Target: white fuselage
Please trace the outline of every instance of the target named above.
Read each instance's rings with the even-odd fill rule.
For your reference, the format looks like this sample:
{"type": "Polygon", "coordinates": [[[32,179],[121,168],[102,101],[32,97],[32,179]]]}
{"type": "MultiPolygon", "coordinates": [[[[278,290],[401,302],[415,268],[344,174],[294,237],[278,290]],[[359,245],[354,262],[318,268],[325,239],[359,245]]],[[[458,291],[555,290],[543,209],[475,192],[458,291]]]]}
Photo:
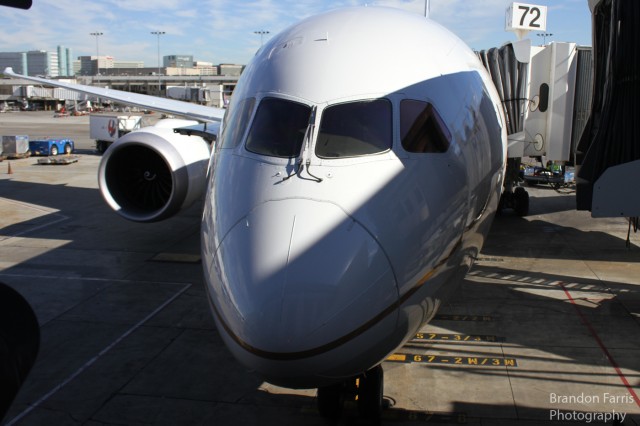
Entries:
{"type": "Polygon", "coordinates": [[[357,7],[334,11],[301,22],[268,41],[246,68],[237,87],[212,159],[202,227],[202,253],[209,301],[222,337],[237,358],[272,382],[290,387],[319,387],[363,372],[380,362],[412,336],[434,313],[440,301],[466,273],[482,244],[501,192],[506,149],[506,138],[498,95],[474,54],[455,36],[426,18],[393,9],[357,7]]]}

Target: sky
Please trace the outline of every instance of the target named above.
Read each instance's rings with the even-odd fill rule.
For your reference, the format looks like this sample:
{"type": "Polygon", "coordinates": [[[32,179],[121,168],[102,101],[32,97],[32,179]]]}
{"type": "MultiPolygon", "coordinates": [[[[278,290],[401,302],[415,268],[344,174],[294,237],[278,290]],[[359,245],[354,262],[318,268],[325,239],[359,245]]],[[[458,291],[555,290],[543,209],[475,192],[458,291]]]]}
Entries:
{"type": "MultiPolygon", "coordinates": [[[[55,51],[58,45],[70,48],[74,58],[80,56],[111,55],[117,60],[144,61],[146,67],[158,66],[158,42],[161,57],[165,55],[193,55],[195,60],[218,63],[246,64],[260,47],[262,37],[266,40],[299,20],[318,13],[345,6],[379,5],[403,9],[423,15],[426,0],[144,0],[33,0],[33,7],[27,11],[0,6],[0,52],[13,52],[33,50],[55,51]],[[152,35],[151,31],[163,31],[163,36],[152,35]],[[269,31],[263,37],[256,31],[269,31]],[[104,33],[97,37],[89,33],[104,33]]],[[[514,33],[504,31],[505,11],[512,0],[431,0],[430,18],[447,27],[474,49],[479,50],[497,47],[516,38],[514,33]]],[[[591,16],[587,0],[533,0],[525,3],[548,6],[547,33],[552,34],[546,41],[569,41],[591,46],[591,16]]],[[[532,44],[541,44],[544,38],[531,33],[532,44]]]]}

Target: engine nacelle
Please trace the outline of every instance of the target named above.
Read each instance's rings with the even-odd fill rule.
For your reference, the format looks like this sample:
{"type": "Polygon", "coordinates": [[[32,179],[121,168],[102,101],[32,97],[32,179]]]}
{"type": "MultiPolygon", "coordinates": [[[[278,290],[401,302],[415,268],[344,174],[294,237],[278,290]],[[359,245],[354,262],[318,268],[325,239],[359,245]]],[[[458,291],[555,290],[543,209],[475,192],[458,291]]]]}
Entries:
{"type": "Polygon", "coordinates": [[[98,176],[100,190],[105,201],[118,213],[125,218],[137,222],[154,222],[169,218],[190,205],[202,195],[206,186],[207,167],[210,155],[210,145],[199,136],[187,136],[174,133],[173,128],[192,125],[197,122],[182,120],[163,120],[154,126],[147,127],[127,134],[112,144],[104,155],[100,164],[98,176]]]}

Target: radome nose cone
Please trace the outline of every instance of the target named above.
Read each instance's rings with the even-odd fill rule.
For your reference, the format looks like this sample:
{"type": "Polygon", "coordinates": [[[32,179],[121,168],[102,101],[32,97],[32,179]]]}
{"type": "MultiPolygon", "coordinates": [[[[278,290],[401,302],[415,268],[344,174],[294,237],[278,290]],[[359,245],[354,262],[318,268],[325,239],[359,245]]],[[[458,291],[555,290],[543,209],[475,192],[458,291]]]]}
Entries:
{"type": "Polygon", "coordinates": [[[216,295],[216,302],[229,331],[246,344],[261,351],[277,353],[296,353],[313,350],[341,338],[372,320],[372,313],[379,313],[397,301],[398,293],[395,279],[385,253],[377,242],[363,227],[336,205],[302,198],[268,202],[257,207],[234,227],[224,239],[216,255],[220,294],[216,295]]]}

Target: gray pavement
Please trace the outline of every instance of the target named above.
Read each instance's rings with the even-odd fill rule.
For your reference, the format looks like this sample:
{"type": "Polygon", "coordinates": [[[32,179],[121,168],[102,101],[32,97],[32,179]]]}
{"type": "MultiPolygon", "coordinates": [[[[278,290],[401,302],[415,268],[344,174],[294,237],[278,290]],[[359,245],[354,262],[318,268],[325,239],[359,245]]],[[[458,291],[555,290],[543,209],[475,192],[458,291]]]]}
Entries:
{"type": "MultiPolygon", "coordinates": [[[[38,360],[2,425],[238,425],[324,425],[315,408],[315,391],[282,389],[263,382],[232,359],[215,330],[206,302],[199,263],[199,204],[172,219],[156,224],[134,224],[121,219],[106,207],[97,190],[96,170],[100,157],[93,154],[86,117],[53,118],[51,113],[0,114],[0,133],[74,138],[79,146],[79,162],[68,165],[37,165],[34,158],[11,160],[13,174],[7,174],[8,161],[0,162],[0,280],[20,291],[34,307],[41,327],[42,341],[38,360]]],[[[640,235],[631,233],[631,248],[625,247],[628,226],[624,219],[591,219],[588,213],[574,211],[575,195],[567,188],[558,192],[544,186],[531,189],[531,216],[522,219],[507,211],[495,221],[480,258],[454,298],[440,310],[438,317],[421,331],[423,335],[400,350],[395,361],[385,362],[385,396],[391,407],[384,412],[383,424],[419,424],[522,425],[587,423],[591,414],[596,425],[605,413],[626,413],[625,425],[640,424],[640,272],[640,235]]],[[[357,424],[356,411],[350,403],[340,424],[357,424]]]]}

